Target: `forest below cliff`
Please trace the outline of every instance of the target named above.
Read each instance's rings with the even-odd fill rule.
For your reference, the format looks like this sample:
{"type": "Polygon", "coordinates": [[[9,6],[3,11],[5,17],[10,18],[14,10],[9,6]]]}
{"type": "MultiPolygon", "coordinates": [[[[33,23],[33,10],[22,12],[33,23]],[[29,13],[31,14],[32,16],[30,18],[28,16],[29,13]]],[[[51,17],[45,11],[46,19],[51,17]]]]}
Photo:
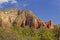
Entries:
{"type": "Polygon", "coordinates": [[[0,27],[0,40],[60,40],[60,29],[56,29],[52,30],[45,27],[41,27],[38,29],[31,28],[27,26],[23,27],[25,28],[21,27],[19,27],[15,25],[13,27],[6,29],[2,29],[4,28],[0,27]]]}
{"type": "Polygon", "coordinates": [[[0,40],[60,40],[60,30],[59,25],[55,25],[52,21],[53,20],[50,20],[46,22],[42,20],[35,16],[33,12],[29,10],[21,10],[13,8],[10,9],[0,10],[0,40]]]}

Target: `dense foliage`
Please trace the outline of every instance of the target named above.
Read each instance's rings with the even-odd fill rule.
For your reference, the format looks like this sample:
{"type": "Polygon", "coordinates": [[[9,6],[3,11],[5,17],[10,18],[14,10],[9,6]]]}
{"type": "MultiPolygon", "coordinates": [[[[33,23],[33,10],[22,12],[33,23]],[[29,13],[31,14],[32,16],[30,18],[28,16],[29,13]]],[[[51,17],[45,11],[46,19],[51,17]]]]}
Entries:
{"type": "Polygon", "coordinates": [[[45,27],[41,27],[38,29],[30,28],[27,26],[23,27],[25,28],[19,27],[18,27],[15,25],[9,29],[2,29],[4,28],[0,27],[0,40],[60,40],[60,29],[51,30],[45,27]]]}

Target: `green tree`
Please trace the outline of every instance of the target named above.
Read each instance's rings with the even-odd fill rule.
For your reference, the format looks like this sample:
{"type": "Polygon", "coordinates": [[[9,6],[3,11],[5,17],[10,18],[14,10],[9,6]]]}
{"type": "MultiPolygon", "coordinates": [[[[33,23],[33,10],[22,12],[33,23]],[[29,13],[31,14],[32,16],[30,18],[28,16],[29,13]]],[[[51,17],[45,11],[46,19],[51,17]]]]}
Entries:
{"type": "Polygon", "coordinates": [[[38,34],[39,34],[40,40],[54,40],[52,31],[49,31],[51,30],[45,27],[40,27],[38,34]]]}

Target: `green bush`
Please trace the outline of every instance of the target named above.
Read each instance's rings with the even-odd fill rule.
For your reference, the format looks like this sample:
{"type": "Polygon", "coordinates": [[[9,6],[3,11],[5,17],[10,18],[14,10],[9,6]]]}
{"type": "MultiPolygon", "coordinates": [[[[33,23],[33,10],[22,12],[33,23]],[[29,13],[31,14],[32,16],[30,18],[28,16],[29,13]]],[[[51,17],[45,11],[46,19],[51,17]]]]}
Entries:
{"type": "Polygon", "coordinates": [[[23,27],[19,27],[15,25],[12,27],[11,27],[9,31],[6,30],[1,27],[0,28],[0,40],[58,40],[56,39],[60,40],[60,30],[51,30],[45,27],[41,27],[38,29],[30,28],[29,26],[25,26],[23,29],[23,27]]]}

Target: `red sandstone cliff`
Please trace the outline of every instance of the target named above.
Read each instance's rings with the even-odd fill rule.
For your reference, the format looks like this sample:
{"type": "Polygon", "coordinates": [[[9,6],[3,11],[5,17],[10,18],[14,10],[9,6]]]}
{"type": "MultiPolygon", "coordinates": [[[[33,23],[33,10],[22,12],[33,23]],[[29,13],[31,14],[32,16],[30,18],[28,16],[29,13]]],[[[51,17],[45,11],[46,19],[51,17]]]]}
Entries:
{"type": "Polygon", "coordinates": [[[30,27],[37,28],[35,29],[42,27],[42,26],[46,27],[50,29],[54,29],[54,25],[51,20],[47,22],[45,22],[41,20],[34,15],[32,11],[28,10],[20,10],[13,8],[9,9],[7,9],[3,11],[0,11],[0,26],[3,26],[3,28],[6,28],[11,26],[15,24],[20,27],[23,27],[28,25],[30,27]]]}

